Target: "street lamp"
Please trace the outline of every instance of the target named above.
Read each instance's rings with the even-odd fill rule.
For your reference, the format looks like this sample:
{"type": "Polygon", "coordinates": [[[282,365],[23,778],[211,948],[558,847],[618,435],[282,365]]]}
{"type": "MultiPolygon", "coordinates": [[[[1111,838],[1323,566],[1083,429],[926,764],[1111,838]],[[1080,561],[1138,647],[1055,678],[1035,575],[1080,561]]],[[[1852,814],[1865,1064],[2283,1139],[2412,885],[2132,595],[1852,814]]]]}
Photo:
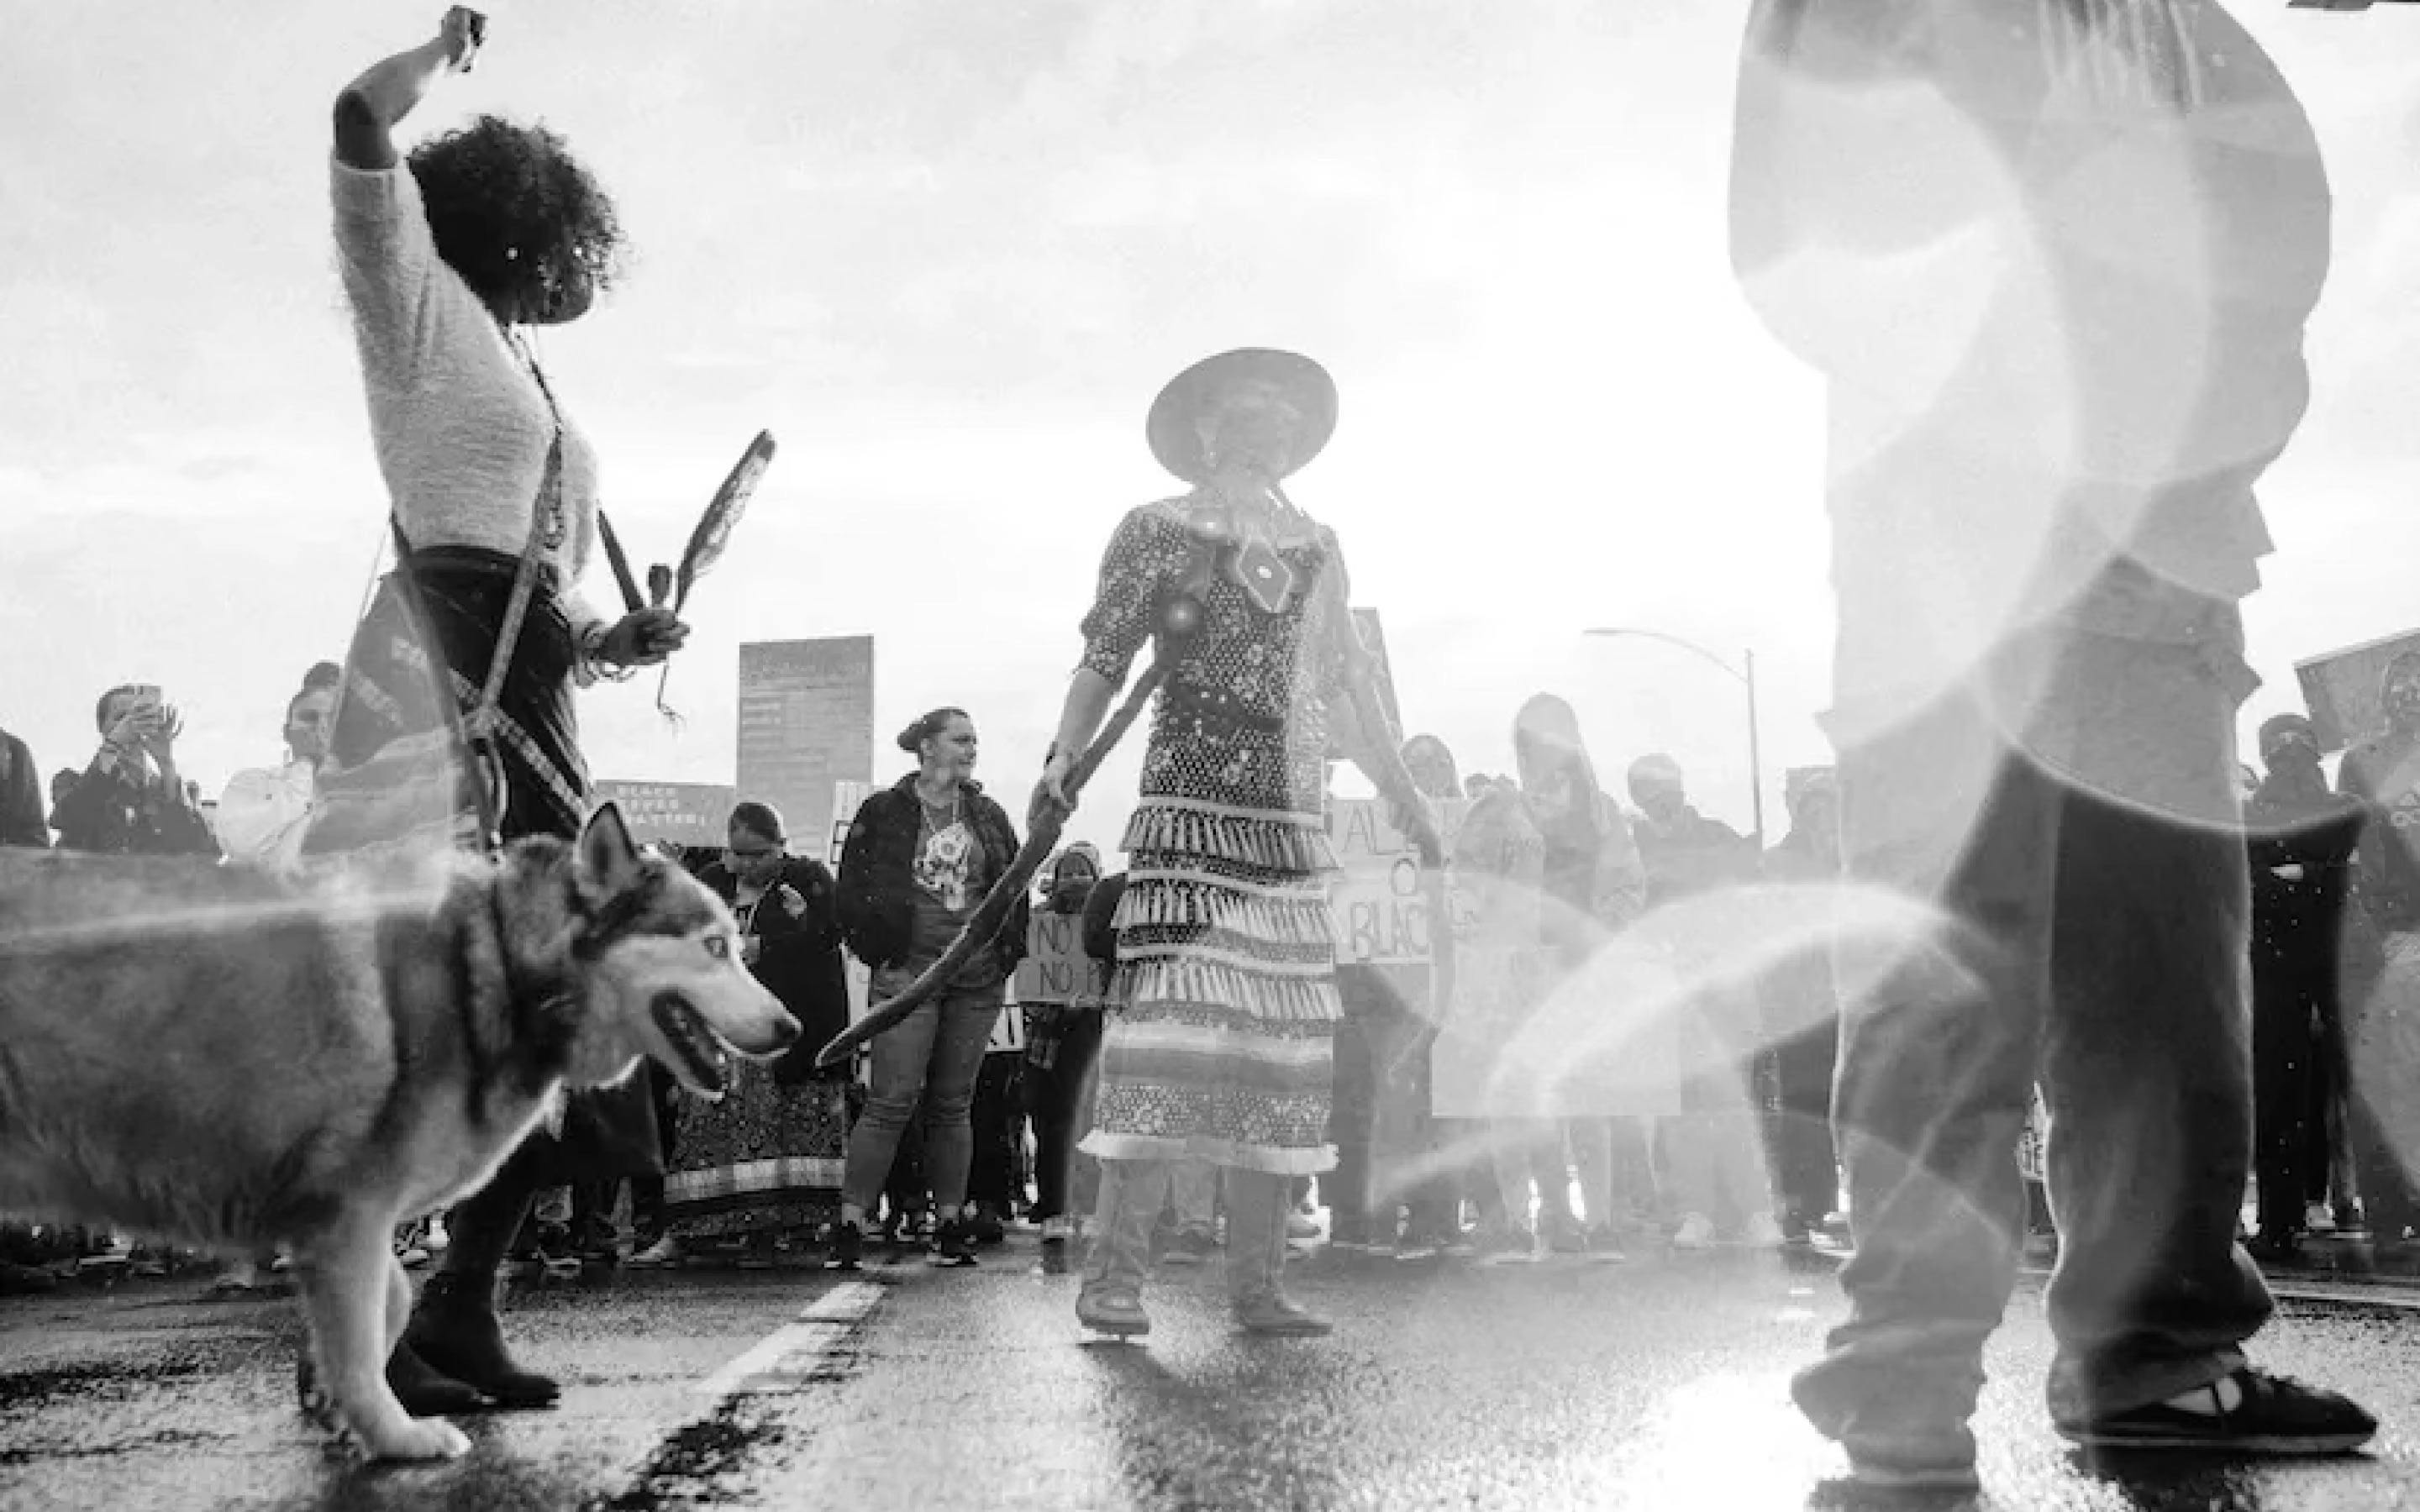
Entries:
{"type": "Polygon", "coordinates": [[[1735,667],[1714,652],[1685,639],[1652,629],[1618,626],[1591,628],[1585,635],[1605,638],[1630,637],[1655,640],[1693,654],[1744,685],[1745,688],[1754,839],[1760,856],[1765,848],[1759,724],[1753,649],[1743,650],[1743,667],[1735,667]]]}

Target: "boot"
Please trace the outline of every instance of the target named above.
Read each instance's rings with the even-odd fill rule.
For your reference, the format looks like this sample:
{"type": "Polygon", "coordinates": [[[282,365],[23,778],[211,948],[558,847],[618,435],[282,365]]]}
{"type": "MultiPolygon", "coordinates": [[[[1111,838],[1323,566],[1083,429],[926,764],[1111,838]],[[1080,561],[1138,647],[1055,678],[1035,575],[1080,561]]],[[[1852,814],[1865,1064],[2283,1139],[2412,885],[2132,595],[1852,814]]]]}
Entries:
{"type": "Polygon", "coordinates": [[[1150,1161],[1104,1161],[1095,1234],[1085,1261],[1077,1311],[1079,1323],[1091,1330],[1122,1337],[1147,1335],[1151,1323],[1140,1304],[1141,1288],[1149,1269],[1152,1230],[1168,1193],[1169,1170],[1165,1163],[1150,1161]]]}
{"type": "Polygon", "coordinates": [[[494,1282],[459,1273],[441,1273],[427,1281],[410,1319],[398,1352],[414,1351],[429,1367],[494,1399],[496,1406],[510,1409],[551,1406],[561,1394],[558,1381],[520,1368],[508,1354],[494,1310],[494,1282]]]}
{"type": "Polygon", "coordinates": [[[398,1341],[384,1369],[389,1386],[408,1413],[417,1417],[451,1415],[487,1411],[497,1403],[469,1384],[439,1372],[419,1357],[407,1339],[398,1341]]]}
{"type": "Polygon", "coordinates": [[[1290,1215],[1285,1177],[1234,1168],[1229,1172],[1230,1232],[1227,1266],[1232,1305],[1237,1321],[1247,1332],[1262,1335],[1308,1337],[1324,1336],[1332,1332],[1331,1324],[1294,1304],[1284,1293],[1281,1284],[1287,1246],[1286,1223],[1290,1215]]]}

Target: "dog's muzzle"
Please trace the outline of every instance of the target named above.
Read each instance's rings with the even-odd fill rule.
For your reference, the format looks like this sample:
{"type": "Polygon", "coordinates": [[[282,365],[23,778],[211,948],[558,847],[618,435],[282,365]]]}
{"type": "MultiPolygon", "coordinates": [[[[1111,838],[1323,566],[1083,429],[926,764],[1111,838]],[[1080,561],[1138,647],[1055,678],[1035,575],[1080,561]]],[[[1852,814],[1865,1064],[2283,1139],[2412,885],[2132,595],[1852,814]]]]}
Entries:
{"type": "Polygon", "coordinates": [[[650,1003],[650,1017],[677,1061],[675,1071],[695,1089],[718,1097],[728,1087],[730,1052],[696,1008],[678,993],[668,992],[658,995],[650,1003]]]}

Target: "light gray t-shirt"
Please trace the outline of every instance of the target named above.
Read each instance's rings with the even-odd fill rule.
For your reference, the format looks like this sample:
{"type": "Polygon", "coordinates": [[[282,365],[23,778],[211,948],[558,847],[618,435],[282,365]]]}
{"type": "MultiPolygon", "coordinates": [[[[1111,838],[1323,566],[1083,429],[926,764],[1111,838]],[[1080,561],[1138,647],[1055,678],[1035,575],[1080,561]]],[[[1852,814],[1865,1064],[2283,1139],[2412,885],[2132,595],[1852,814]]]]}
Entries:
{"type": "MultiPolygon", "coordinates": [[[[554,424],[545,396],[521,357],[478,297],[437,254],[415,177],[403,162],[385,170],[359,170],[331,159],[334,234],[361,358],[376,454],[405,535],[415,548],[467,545],[519,558],[527,542],[554,424]]],[[[605,620],[574,588],[593,553],[597,533],[597,461],[593,447],[566,415],[563,421],[563,519],[559,538],[541,548],[541,559],[556,567],[574,636],[605,620]]]]}

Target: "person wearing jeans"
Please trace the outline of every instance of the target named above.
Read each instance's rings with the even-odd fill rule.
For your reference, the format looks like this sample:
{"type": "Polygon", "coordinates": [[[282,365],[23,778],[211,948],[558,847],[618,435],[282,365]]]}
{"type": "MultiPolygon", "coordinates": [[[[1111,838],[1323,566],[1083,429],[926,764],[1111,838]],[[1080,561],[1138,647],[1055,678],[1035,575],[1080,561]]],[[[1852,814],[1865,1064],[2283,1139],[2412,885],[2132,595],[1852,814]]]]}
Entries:
{"type": "Polygon", "coordinates": [[[2302,339],[2329,265],[2330,192],[2312,127],[2276,65],[2216,0],[1755,0],[1743,60],[1733,157],[1731,254],[1744,291],[1771,332],[1828,378],[1831,574],[1838,603],[1829,735],[1838,752],[1844,860],[1866,922],[1836,946],[1844,1021],[1834,1109],[1857,1251],[1840,1277],[1852,1309],[1792,1395],[1869,1486],[1973,1488],[1983,1350],[2009,1298],[2025,1211],[2014,1149],[2037,1077],[2048,1106],[2047,1187],[2062,1244],[2046,1300],[2055,1349],[2045,1393],[2053,1427],[2084,1449],[2274,1455],[2343,1452],[2368,1441],[2376,1421],[2342,1396],[2249,1366],[2242,1350],[2273,1304],[2236,1232],[2252,1149],[2247,883],[2233,724],[2252,688],[2240,610],[2271,544],[2254,485],[2290,440],[2310,393],[2302,339]]]}
{"type": "MultiPolygon", "coordinates": [[[[919,769],[863,803],[845,841],[837,893],[845,941],[870,968],[873,1001],[895,997],[947,951],[992,883],[1007,872],[1019,844],[1007,815],[971,779],[978,745],[973,723],[962,710],[943,708],[928,714],[899,734],[899,747],[918,757],[919,769]]],[[[1003,1006],[1006,982],[1026,952],[1031,909],[1021,897],[1005,916],[1000,931],[939,994],[873,1042],[870,1093],[847,1145],[841,1208],[828,1266],[851,1271],[861,1262],[866,1216],[880,1196],[904,1134],[922,1101],[924,1165],[939,1218],[936,1263],[962,1267],[975,1264],[976,1230],[965,1205],[972,1148],[970,1110],[991,1034],[1003,1006]]]]}

